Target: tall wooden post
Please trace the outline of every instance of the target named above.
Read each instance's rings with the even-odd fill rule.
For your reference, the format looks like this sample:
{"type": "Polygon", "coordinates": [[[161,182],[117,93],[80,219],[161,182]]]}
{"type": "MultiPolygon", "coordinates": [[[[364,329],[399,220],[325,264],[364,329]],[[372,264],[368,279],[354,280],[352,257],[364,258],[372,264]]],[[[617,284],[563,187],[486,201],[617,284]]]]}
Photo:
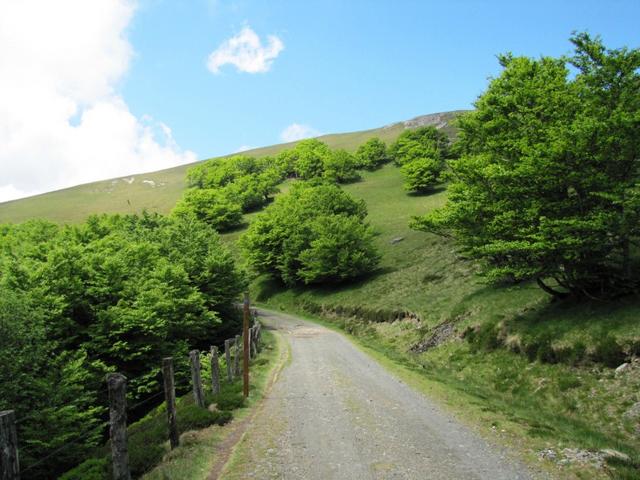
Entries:
{"type": "Polygon", "coordinates": [[[193,391],[194,400],[197,405],[204,408],[205,404],[204,394],[202,386],[200,358],[198,350],[192,350],[189,354],[191,366],[192,379],[193,391]]]}
{"type": "Polygon", "coordinates": [[[163,358],[162,366],[164,385],[165,400],[166,404],[170,447],[173,449],[179,446],[179,438],[176,419],[176,403],[174,379],[174,374],[173,361],[172,357],[163,358]]]}
{"type": "Polygon", "coordinates": [[[249,333],[249,318],[250,314],[249,307],[249,296],[248,292],[245,292],[244,297],[243,331],[243,392],[245,399],[249,394],[249,353],[250,344],[249,333]]]}
{"type": "Polygon", "coordinates": [[[214,395],[220,393],[220,374],[219,369],[218,348],[215,346],[211,346],[211,371],[212,391],[214,395]]]}
{"type": "Polygon", "coordinates": [[[107,380],[109,400],[110,426],[110,433],[113,470],[113,480],[131,480],[127,440],[126,390],[126,377],[118,373],[111,373],[107,375],[107,380]]]}
{"type": "Polygon", "coordinates": [[[15,412],[11,410],[0,412],[0,479],[5,480],[20,480],[20,475],[17,438],[15,419],[15,412]]]}
{"type": "Polygon", "coordinates": [[[231,345],[232,339],[228,339],[226,340],[225,341],[225,356],[227,372],[227,377],[229,382],[233,382],[233,376],[231,358],[231,345]]]}

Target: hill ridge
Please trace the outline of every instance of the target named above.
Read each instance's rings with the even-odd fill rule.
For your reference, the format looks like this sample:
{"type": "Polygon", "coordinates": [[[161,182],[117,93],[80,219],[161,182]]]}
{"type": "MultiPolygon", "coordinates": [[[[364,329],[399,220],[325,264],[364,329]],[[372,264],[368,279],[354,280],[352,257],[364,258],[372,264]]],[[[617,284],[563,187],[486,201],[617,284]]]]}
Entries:
{"type": "MultiPolygon", "coordinates": [[[[168,213],[180,197],[185,187],[184,180],[187,169],[202,161],[214,158],[223,158],[235,154],[227,154],[156,171],[136,173],[78,185],[6,202],[0,203],[0,223],[17,223],[35,218],[42,218],[58,223],[75,223],[83,221],[91,214],[108,213],[136,213],[145,210],[162,213],[168,213]]],[[[433,125],[451,135],[455,133],[450,121],[465,110],[457,110],[449,112],[439,112],[418,116],[408,120],[396,122],[379,128],[349,132],[326,134],[315,138],[327,143],[331,148],[342,148],[352,150],[371,137],[377,136],[388,143],[393,141],[405,129],[428,125],[433,125]]],[[[291,147],[298,142],[289,142],[257,148],[236,153],[259,157],[277,154],[281,150],[291,147]]]]}

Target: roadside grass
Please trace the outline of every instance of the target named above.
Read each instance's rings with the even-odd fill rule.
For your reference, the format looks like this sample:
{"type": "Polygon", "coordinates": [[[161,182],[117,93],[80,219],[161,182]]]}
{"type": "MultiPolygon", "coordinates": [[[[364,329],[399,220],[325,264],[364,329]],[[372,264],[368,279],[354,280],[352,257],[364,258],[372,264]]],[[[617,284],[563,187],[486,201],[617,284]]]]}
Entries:
{"type": "MultiPolygon", "coordinates": [[[[202,376],[207,405],[216,404],[215,410],[201,408],[195,405],[192,393],[188,393],[178,398],[176,404],[178,429],[180,436],[180,446],[172,451],[169,447],[166,414],[166,406],[163,402],[141,419],[127,427],[129,459],[132,478],[157,479],[206,479],[216,458],[211,451],[226,439],[232,418],[236,422],[247,416],[256,402],[261,399],[281,349],[280,342],[271,332],[263,331],[262,349],[251,365],[249,397],[245,400],[242,393],[242,383],[239,378],[230,383],[221,378],[221,393],[213,395],[210,389],[210,375],[207,368],[203,368],[202,376]]],[[[96,451],[94,456],[63,475],[62,480],[105,480],[111,478],[109,446],[105,445],[96,451]]],[[[224,360],[221,365],[221,377],[225,372],[224,360]]],[[[208,366],[208,362],[203,362],[202,367],[208,366]]]]}
{"type": "Polygon", "coordinates": [[[626,479],[639,478],[640,442],[637,436],[637,425],[623,418],[622,412],[630,405],[629,399],[635,398],[640,387],[640,373],[634,372],[619,378],[597,366],[574,368],[567,365],[529,362],[526,358],[504,350],[476,353],[461,339],[440,346],[427,353],[414,354],[406,350],[415,335],[406,332],[413,331],[414,321],[402,320],[389,323],[372,323],[337,317],[323,317],[298,310],[293,306],[281,306],[282,309],[346,334],[351,341],[403,381],[444,405],[454,416],[492,442],[515,449],[534,467],[565,478],[607,478],[626,479]],[[609,461],[602,470],[586,464],[575,463],[562,466],[539,459],[539,452],[548,448],[554,449],[560,456],[564,448],[575,448],[593,451],[615,449],[630,456],[631,462],[609,461]]]}
{"type": "MultiPolygon", "coordinates": [[[[141,478],[148,480],[183,479],[187,480],[207,479],[215,463],[221,459],[216,456],[216,451],[225,441],[233,431],[233,427],[251,414],[257,403],[262,399],[274,370],[278,368],[283,347],[280,339],[267,330],[263,330],[263,346],[257,358],[253,361],[250,378],[250,394],[243,406],[233,412],[234,420],[229,424],[222,426],[215,425],[199,431],[191,433],[180,447],[166,454],[161,464],[141,478]]],[[[241,381],[234,382],[241,395],[241,381]]]]}

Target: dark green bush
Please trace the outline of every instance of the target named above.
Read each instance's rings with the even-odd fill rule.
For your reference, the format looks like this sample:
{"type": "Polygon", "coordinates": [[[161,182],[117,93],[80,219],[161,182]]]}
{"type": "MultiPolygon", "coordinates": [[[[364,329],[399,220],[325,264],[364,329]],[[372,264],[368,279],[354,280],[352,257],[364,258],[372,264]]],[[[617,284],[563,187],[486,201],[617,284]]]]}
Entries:
{"type": "Polygon", "coordinates": [[[243,407],[246,402],[242,393],[240,383],[235,383],[228,388],[221,391],[221,393],[215,396],[213,401],[217,404],[219,410],[228,411],[243,407]]]}
{"type": "Polygon", "coordinates": [[[199,430],[215,424],[222,425],[231,420],[232,416],[231,412],[224,409],[226,411],[218,411],[212,412],[207,409],[204,409],[193,404],[185,407],[181,410],[177,420],[179,434],[191,430],[199,430]]]}
{"type": "Polygon", "coordinates": [[[76,467],[62,475],[58,480],[107,480],[111,477],[108,458],[93,458],[85,461],[76,467]]]}

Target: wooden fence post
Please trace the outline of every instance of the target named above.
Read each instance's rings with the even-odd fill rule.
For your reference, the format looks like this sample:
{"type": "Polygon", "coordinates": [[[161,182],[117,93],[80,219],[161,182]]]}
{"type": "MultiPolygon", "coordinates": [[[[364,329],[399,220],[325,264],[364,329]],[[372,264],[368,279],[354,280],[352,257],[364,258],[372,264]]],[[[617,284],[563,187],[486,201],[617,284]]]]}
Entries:
{"type": "Polygon", "coordinates": [[[231,382],[233,381],[233,376],[231,360],[231,339],[227,339],[226,341],[225,339],[225,356],[227,372],[228,381],[231,382]]]}
{"type": "Polygon", "coordinates": [[[15,422],[15,412],[11,410],[0,412],[0,478],[3,480],[20,480],[20,475],[16,427],[15,422]]]}
{"type": "Polygon", "coordinates": [[[253,331],[253,327],[252,327],[248,329],[249,349],[249,359],[253,359],[255,356],[255,352],[253,344],[253,337],[254,333],[253,331]]]}
{"type": "Polygon", "coordinates": [[[167,413],[170,447],[173,449],[179,446],[179,438],[176,419],[176,403],[174,379],[173,357],[168,357],[163,359],[162,366],[164,385],[164,389],[167,413]]]}
{"type": "Polygon", "coordinates": [[[256,352],[260,350],[260,344],[259,339],[260,341],[261,324],[257,321],[254,325],[254,339],[256,348],[256,352]]]}
{"type": "Polygon", "coordinates": [[[249,362],[250,352],[249,323],[250,310],[249,309],[249,293],[245,291],[244,295],[243,330],[243,334],[242,338],[243,342],[243,394],[246,399],[249,394],[249,362]]]}
{"type": "Polygon", "coordinates": [[[211,346],[211,371],[212,391],[214,395],[220,393],[220,374],[219,369],[218,348],[215,346],[211,346]]]}
{"type": "Polygon", "coordinates": [[[253,356],[256,357],[258,356],[258,342],[256,342],[256,337],[258,332],[257,327],[252,327],[251,330],[251,349],[253,352],[253,356]]]}
{"type": "Polygon", "coordinates": [[[197,405],[204,408],[205,406],[204,392],[203,391],[201,377],[201,369],[199,351],[197,350],[192,350],[189,354],[191,366],[192,379],[194,400],[197,405]]]}
{"type": "Polygon", "coordinates": [[[117,373],[111,373],[107,375],[108,394],[109,398],[110,430],[111,447],[113,468],[113,476],[114,480],[131,480],[127,440],[126,390],[126,384],[127,380],[124,375],[117,373]]]}
{"type": "Polygon", "coordinates": [[[235,344],[234,353],[234,377],[238,377],[240,374],[240,361],[239,363],[240,355],[240,337],[241,336],[237,335],[235,337],[235,341],[234,346],[235,344]]]}

